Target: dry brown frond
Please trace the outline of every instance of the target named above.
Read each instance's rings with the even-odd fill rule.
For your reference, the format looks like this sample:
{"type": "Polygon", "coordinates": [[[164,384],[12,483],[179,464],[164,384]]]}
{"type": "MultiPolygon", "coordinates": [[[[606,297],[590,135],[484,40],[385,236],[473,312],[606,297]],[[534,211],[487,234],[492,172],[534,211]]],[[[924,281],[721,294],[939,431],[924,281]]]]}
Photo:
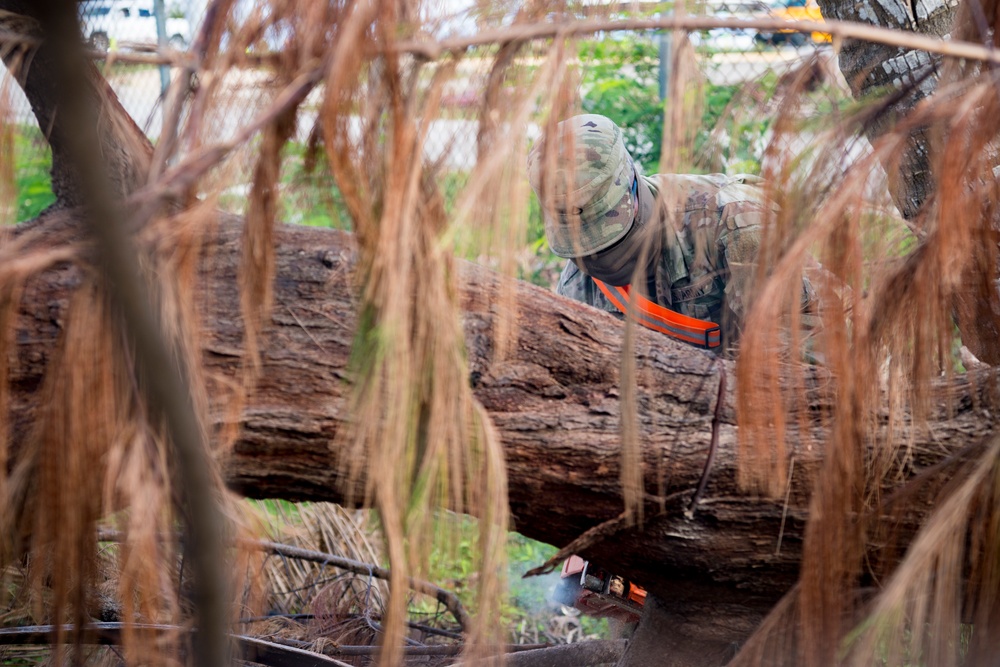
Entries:
{"type": "MultiPolygon", "coordinates": [[[[380,664],[397,664],[406,613],[406,576],[419,575],[432,543],[419,537],[433,533],[434,514],[440,508],[480,514],[486,535],[480,542],[481,581],[493,582],[504,570],[494,565],[507,525],[504,474],[497,443],[471,394],[458,317],[452,260],[440,239],[447,230],[447,218],[435,177],[421,154],[431,118],[435,117],[443,80],[432,77],[430,90],[420,92],[421,63],[386,50],[375,59],[365,54],[392,44],[408,29],[418,7],[388,3],[350,3],[339,26],[323,111],[324,143],[334,175],[353,218],[360,251],[361,321],[356,347],[357,399],[351,477],[366,480],[366,495],[378,509],[392,575],[380,664]],[[350,130],[352,118],[361,125],[360,138],[350,130]]],[[[493,632],[499,596],[483,596],[471,646],[486,646],[493,632]]]]}
{"type": "MultiPolygon", "coordinates": [[[[988,627],[989,616],[995,613],[996,588],[969,589],[970,597],[963,600],[963,575],[969,558],[968,547],[975,546],[974,561],[983,563],[982,557],[997,552],[995,525],[997,510],[995,500],[1000,459],[1000,441],[994,440],[979,459],[970,464],[953,482],[951,490],[927,520],[894,574],[873,602],[867,618],[843,649],[848,653],[844,664],[869,665],[874,655],[884,655],[887,664],[902,664],[915,661],[946,667],[964,664],[985,664],[977,660],[989,655],[982,650],[996,647],[988,627]],[[968,647],[962,620],[970,613],[969,602],[975,605],[977,625],[971,630],[978,643],[973,650],[968,647]],[[966,663],[966,653],[978,659],[966,663]],[[974,536],[971,542],[967,539],[970,532],[974,536]]],[[[996,566],[994,562],[986,567],[995,582],[996,566]]]]}
{"type": "MultiPolygon", "coordinates": [[[[154,309],[190,380],[192,405],[217,455],[232,441],[245,386],[203,376],[198,364],[198,304],[191,301],[202,240],[220,203],[251,182],[240,284],[249,365],[255,364],[271,305],[282,149],[317,105],[310,92],[322,78],[325,88],[310,146],[322,145],[358,238],[361,325],[356,340],[353,448],[344,465],[379,513],[393,578],[390,584],[326,574],[324,568],[294,560],[241,561],[233,569],[241,574],[263,568],[287,612],[314,608],[318,627],[287,631],[383,644],[382,664],[400,663],[409,575],[418,576],[435,542],[428,539],[442,510],[479,514],[479,614],[469,642],[479,650],[496,643],[507,510],[504,466],[496,434],[469,387],[451,251],[471,228],[488,238],[487,258],[511,278],[527,220],[524,156],[534,119],[547,130],[579,107],[579,74],[572,63],[575,36],[612,27],[701,26],[680,13],[676,21],[571,22],[566,6],[557,6],[560,22],[545,26],[546,3],[479,5],[483,27],[514,17],[514,26],[442,44],[427,41],[419,2],[266,0],[242,12],[233,0],[214,1],[174,92],[146,191],[138,199],[164,218],[138,221],[145,274],[164,278],[154,309]],[[441,117],[442,96],[472,47],[492,43],[477,120],[476,159],[453,215],[446,211],[441,182],[448,165],[423,154],[432,121],[441,117]],[[551,40],[533,73],[521,60],[532,38],[551,40]],[[250,61],[269,63],[268,74],[244,68],[250,61]],[[277,37],[280,52],[259,55],[277,37]]],[[[753,492],[778,496],[787,490],[792,439],[819,446],[806,422],[787,419],[812,381],[800,365],[803,346],[822,358],[833,410],[807,532],[802,583],[761,630],[767,650],[815,665],[836,652],[861,609],[857,592],[883,490],[907,465],[891,426],[930,412],[929,378],[949,370],[950,306],[964,293],[996,300],[996,90],[985,66],[965,64],[943,78],[939,94],[858,159],[854,151],[865,114],[832,116],[830,126],[814,129],[815,150],[795,146],[818,65],[814,62],[782,79],[764,172],[777,207],[763,243],[757,293],[739,359],[740,483],[753,492]],[[898,223],[870,195],[876,181],[898,183],[900,148],[917,129],[936,141],[936,193],[912,222],[921,244],[898,261],[872,261],[871,238],[898,223]],[[821,308],[800,313],[798,287],[804,274],[812,280],[821,308]],[[768,644],[790,622],[800,631],[768,644]]],[[[49,620],[80,620],[94,610],[101,576],[95,542],[95,522],[105,516],[126,535],[106,557],[115,562],[114,599],[125,619],[180,623],[189,611],[174,524],[180,519],[173,462],[161,422],[139,399],[134,358],[87,248],[67,232],[53,251],[28,242],[29,234],[0,245],[0,408],[6,409],[17,309],[27,279],[57,262],[73,261],[82,275],[40,395],[39,418],[12,477],[0,476],[6,555],[31,554],[34,612],[49,620]]],[[[949,499],[927,534],[970,539],[969,591],[955,593],[963,553],[918,539],[879,609],[908,607],[911,630],[933,617],[950,626],[937,646],[918,637],[911,647],[947,661],[944,644],[955,639],[956,610],[967,602],[980,629],[999,622],[996,493],[985,461],[949,499]],[[902,581],[916,582],[944,602],[934,612],[899,597],[902,581]]],[[[681,172],[690,166],[701,90],[689,43],[677,38],[660,170],[681,172]]],[[[622,365],[622,487],[627,518],[642,519],[643,482],[630,318],[622,365]]],[[[358,530],[338,509],[302,508],[299,539],[373,563],[383,560],[371,546],[344,539],[358,530]]],[[[501,363],[516,342],[516,307],[508,281],[495,308],[494,359],[501,363]]],[[[172,637],[163,645],[133,629],[124,633],[129,660],[170,663],[172,637]]],[[[983,48],[909,41],[940,51],[996,59],[983,48]]],[[[989,631],[973,633],[970,649],[985,657],[996,645],[989,631]]],[[[876,33],[832,24],[831,32],[857,38],[876,33]]],[[[988,38],[972,18],[962,36],[988,38]]],[[[0,471],[8,466],[7,437],[0,438],[0,471]]],[[[997,10],[992,2],[982,10],[989,29],[997,10]]],[[[0,164],[1,203],[9,171],[0,164]]],[[[240,602],[252,610],[255,592],[240,602]]]]}
{"type": "MultiPolygon", "coordinates": [[[[869,664],[875,655],[889,664],[926,659],[927,664],[957,664],[961,624],[977,596],[972,591],[991,585],[991,567],[977,571],[968,593],[960,593],[970,562],[983,563],[982,554],[995,549],[990,532],[971,522],[973,498],[991,498],[995,449],[966,478],[962,490],[953,492],[897,567],[879,531],[887,509],[881,497],[903,474],[910,459],[892,426],[904,420],[924,420],[937,407],[930,404],[932,379],[952,372],[952,309],[972,283],[987,303],[996,302],[996,90],[978,68],[945,70],[955,72],[940,83],[936,92],[872,144],[872,151],[848,162],[852,138],[870,123],[871,113],[861,108],[838,119],[821,137],[822,153],[805,170],[799,153],[780,155],[778,141],[795,114],[778,115],[769,160],[765,162],[775,199],[781,207],[768,230],[759,274],[760,291],[747,325],[738,366],[741,482],[749,488],[774,495],[782,493],[789,454],[786,441],[802,441],[806,433],[785,420],[807,384],[803,368],[798,365],[800,338],[793,327],[791,338],[781,333],[788,321],[797,322],[795,297],[788,291],[805,272],[818,292],[819,332],[811,332],[809,349],[822,360],[835,408],[830,414],[823,466],[815,482],[802,559],[802,575],[795,593],[796,625],[793,644],[781,643],[778,610],[750,643],[738,664],[840,664],[844,640],[853,636],[848,662],[869,664]],[[871,192],[873,183],[899,183],[900,163],[915,132],[932,137],[933,196],[915,208],[909,204],[899,210],[920,210],[907,224],[917,232],[903,245],[891,238],[878,239],[887,229],[905,229],[871,192]],[[866,555],[880,553],[878,568],[867,575],[879,582],[892,575],[874,608],[877,611],[854,635],[851,630],[866,613],[859,593],[866,576],[866,555]],[[965,551],[969,535],[977,541],[980,551],[965,551]],[[820,266],[810,266],[810,253],[815,253],[820,266]]],[[[983,597],[982,628],[989,628],[995,604],[992,594],[983,597]]],[[[987,500],[975,501],[987,513],[987,500]]]]}
{"type": "Polygon", "coordinates": [[[295,130],[298,111],[294,108],[280,115],[275,123],[265,129],[248,204],[244,235],[243,256],[241,264],[241,296],[246,325],[245,334],[248,355],[255,370],[259,370],[258,338],[272,306],[272,296],[275,273],[274,253],[280,167],[284,147],[295,130]]]}

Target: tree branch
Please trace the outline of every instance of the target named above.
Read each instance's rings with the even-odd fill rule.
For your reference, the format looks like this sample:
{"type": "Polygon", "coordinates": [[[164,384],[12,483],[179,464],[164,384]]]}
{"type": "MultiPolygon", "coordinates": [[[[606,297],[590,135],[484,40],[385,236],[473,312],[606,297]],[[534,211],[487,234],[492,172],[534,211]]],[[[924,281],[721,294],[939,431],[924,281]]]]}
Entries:
{"type": "MultiPolygon", "coordinates": [[[[714,357],[652,332],[638,331],[636,343],[640,436],[647,506],[645,527],[619,527],[588,546],[582,554],[637,582],[669,602],[691,635],[738,642],[796,581],[811,480],[822,454],[826,415],[833,409],[819,369],[788,423],[796,426],[788,434],[796,462],[786,500],[747,496],[737,487],[734,388],[729,386],[717,420],[718,363],[714,357]],[[702,477],[716,422],[718,439],[712,471],[693,518],[684,514],[702,477]]],[[[619,475],[619,376],[623,324],[609,315],[521,282],[515,286],[515,335],[508,358],[495,358],[494,328],[501,302],[501,278],[485,269],[462,263],[457,278],[461,290],[470,381],[494,423],[506,449],[514,530],[560,547],[623,511],[619,475]]],[[[344,434],[350,421],[348,360],[355,330],[354,246],[348,233],[307,228],[279,227],[275,308],[262,339],[260,381],[236,413],[223,390],[213,392],[218,428],[230,431],[236,417],[239,436],[222,465],[230,487],[248,496],[358,503],[362,498],[344,498],[344,434]]],[[[893,436],[913,444],[901,450],[897,464],[902,481],[994,432],[999,373],[988,370],[938,386],[928,428],[905,421],[893,436]]],[[[208,239],[196,302],[202,305],[204,362],[217,387],[238,384],[245,355],[236,276],[240,253],[241,222],[220,214],[214,238],[208,239]]],[[[62,264],[33,282],[22,305],[17,363],[12,367],[13,407],[10,419],[15,453],[32,420],[32,397],[58,339],[69,294],[78,284],[76,268],[62,264]]],[[[883,516],[886,532],[906,537],[933,502],[935,476],[907,495],[905,521],[898,524],[883,516]]],[[[896,553],[884,545],[871,545],[870,560],[874,570],[896,553]]],[[[59,245],[43,224],[28,230],[47,250],[59,245]]]]}
{"type": "MultiPolygon", "coordinates": [[[[387,580],[391,577],[389,570],[381,567],[325,553],[263,540],[248,541],[244,540],[242,546],[265,551],[275,554],[335,567],[358,574],[387,580]]],[[[470,618],[456,595],[429,582],[411,578],[408,587],[417,592],[432,597],[445,606],[464,632],[468,627],[470,618]]]]}

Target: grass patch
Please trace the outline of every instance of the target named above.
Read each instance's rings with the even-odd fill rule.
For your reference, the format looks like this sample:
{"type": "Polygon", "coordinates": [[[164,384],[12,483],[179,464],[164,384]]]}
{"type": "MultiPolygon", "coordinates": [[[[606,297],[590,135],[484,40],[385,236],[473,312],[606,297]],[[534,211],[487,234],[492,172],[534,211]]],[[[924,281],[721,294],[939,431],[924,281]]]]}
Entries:
{"type": "MultiPolygon", "coordinates": [[[[550,593],[559,579],[559,573],[524,579],[523,573],[543,563],[556,553],[557,548],[510,531],[507,540],[507,588],[508,596],[500,621],[507,630],[508,640],[512,643],[556,642],[569,640],[578,641],[583,638],[610,638],[611,633],[607,619],[596,619],[569,613],[558,604],[549,601],[550,593]]],[[[432,554],[429,574],[430,580],[440,586],[455,591],[471,614],[476,612],[476,602],[473,595],[478,574],[473,559],[474,547],[479,531],[476,519],[466,516],[446,515],[438,520],[449,522],[449,527],[455,537],[455,543],[432,554]]]]}
{"type": "Polygon", "coordinates": [[[14,173],[17,196],[15,222],[23,222],[34,218],[46,208],[55,202],[55,197],[52,191],[51,178],[51,150],[38,128],[20,124],[14,130],[14,173]]]}

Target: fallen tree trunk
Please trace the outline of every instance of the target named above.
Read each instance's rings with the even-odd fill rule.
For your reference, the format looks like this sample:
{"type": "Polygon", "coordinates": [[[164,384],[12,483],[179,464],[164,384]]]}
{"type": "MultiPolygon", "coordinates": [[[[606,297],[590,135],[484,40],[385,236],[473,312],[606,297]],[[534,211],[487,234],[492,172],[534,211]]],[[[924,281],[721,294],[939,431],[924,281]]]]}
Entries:
{"type": "MultiPolygon", "coordinates": [[[[612,522],[622,510],[619,476],[619,370],[623,325],[611,316],[524,283],[516,285],[517,340],[506,360],[494,356],[493,327],[500,310],[500,278],[483,268],[465,264],[459,273],[472,386],[500,432],[506,454],[514,530],[554,545],[565,545],[589,528],[610,520],[602,539],[581,553],[645,586],[667,605],[681,632],[694,638],[724,642],[744,639],[761,617],[796,581],[811,476],[822,450],[823,416],[833,409],[819,388],[807,392],[790,423],[806,420],[806,432],[789,431],[795,462],[787,499],[773,500],[746,496],[736,486],[736,436],[732,380],[725,396],[714,463],[706,469],[721,372],[733,378],[731,363],[649,331],[638,332],[636,350],[641,439],[648,501],[644,526],[628,528],[612,522]],[[707,481],[693,508],[695,489],[707,481]]],[[[348,358],[355,322],[352,282],[353,253],[351,236],[342,232],[285,227],[279,233],[275,306],[262,351],[262,374],[238,417],[239,435],[223,466],[229,486],[245,496],[346,502],[341,461],[349,395],[348,358]]],[[[927,429],[902,423],[894,436],[908,442],[906,472],[912,476],[932,465],[944,465],[992,433],[996,375],[959,376],[942,392],[927,429]]],[[[241,223],[225,217],[204,255],[200,301],[205,330],[203,347],[206,367],[223,383],[239,379],[244,362],[237,276],[241,223]]],[[[18,332],[19,358],[12,371],[14,445],[24,435],[47,358],[55,348],[78,271],[67,265],[33,280],[26,289],[18,332]]],[[[926,511],[930,490],[911,498],[912,522],[901,525],[905,534],[926,511]]],[[[872,548],[872,563],[895,555],[872,548]]],[[[233,416],[222,406],[217,407],[220,424],[233,416]]]]}
{"type": "MultiPolygon", "coordinates": [[[[470,380],[501,434],[506,453],[514,528],[531,537],[561,546],[601,524],[600,539],[579,552],[649,588],[659,614],[644,619],[655,641],[636,641],[631,664],[646,664],[669,652],[671,664],[702,664],[728,656],[727,642],[741,642],[797,579],[811,478],[822,453],[824,417],[835,409],[817,382],[794,409],[787,448],[796,457],[786,498],[777,501],[746,496],[736,486],[736,438],[732,381],[717,411],[720,378],[735,376],[729,363],[647,331],[637,335],[638,396],[647,502],[645,525],[632,529],[617,522],[622,506],[619,479],[619,369],[622,325],[608,315],[523,284],[517,287],[517,339],[506,359],[495,356],[494,326],[500,307],[498,277],[482,269],[465,265],[461,274],[470,380]],[[710,444],[715,421],[719,438],[713,452],[710,444]]],[[[223,464],[229,486],[247,496],[347,502],[342,469],[349,383],[347,364],[356,310],[351,297],[352,248],[349,235],[284,227],[279,236],[275,307],[262,350],[262,373],[250,398],[235,415],[222,403],[216,406],[219,423],[236,421],[239,436],[223,464]]],[[[993,432],[996,374],[985,374],[974,385],[964,376],[942,391],[928,429],[900,423],[894,436],[907,444],[900,480],[956,461],[993,432]]],[[[201,293],[205,363],[219,380],[220,392],[241,381],[245,358],[236,266],[241,255],[239,220],[225,219],[206,254],[201,293]]],[[[15,449],[31,423],[42,375],[67,317],[68,294],[79,281],[75,270],[66,266],[32,282],[24,296],[17,363],[13,369],[11,431],[15,449]]],[[[111,169],[116,191],[123,196],[145,181],[152,150],[92,67],[94,97],[108,121],[99,128],[105,146],[115,149],[111,169]]],[[[24,86],[42,127],[58,126],[44,48],[36,53],[24,86]]],[[[54,185],[61,207],[79,203],[78,183],[60,148],[68,128],[53,127],[54,185]]],[[[900,545],[932,506],[934,483],[909,496],[900,545]]],[[[15,12],[2,22],[7,29],[31,32],[32,2],[3,0],[0,8],[15,12]]],[[[889,542],[872,546],[868,560],[874,572],[898,555],[889,542]]],[[[927,174],[919,155],[904,163],[914,173],[927,174]]],[[[931,483],[948,475],[925,475],[931,483]]]]}

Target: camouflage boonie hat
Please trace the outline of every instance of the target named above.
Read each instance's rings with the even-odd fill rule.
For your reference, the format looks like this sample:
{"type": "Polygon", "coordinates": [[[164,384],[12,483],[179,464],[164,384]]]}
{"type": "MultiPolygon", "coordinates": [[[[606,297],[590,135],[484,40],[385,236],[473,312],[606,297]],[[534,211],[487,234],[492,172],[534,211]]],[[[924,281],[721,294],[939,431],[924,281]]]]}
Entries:
{"type": "Polygon", "coordinates": [[[540,139],[528,155],[528,176],[532,187],[541,202],[548,244],[555,254],[567,258],[591,255],[612,245],[626,235],[634,223],[635,201],[632,190],[634,175],[632,160],[625,147],[621,129],[605,116],[589,114],[575,116],[558,124],[553,145],[558,151],[554,161],[555,172],[542,174],[548,159],[545,154],[546,139],[540,139]]]}

